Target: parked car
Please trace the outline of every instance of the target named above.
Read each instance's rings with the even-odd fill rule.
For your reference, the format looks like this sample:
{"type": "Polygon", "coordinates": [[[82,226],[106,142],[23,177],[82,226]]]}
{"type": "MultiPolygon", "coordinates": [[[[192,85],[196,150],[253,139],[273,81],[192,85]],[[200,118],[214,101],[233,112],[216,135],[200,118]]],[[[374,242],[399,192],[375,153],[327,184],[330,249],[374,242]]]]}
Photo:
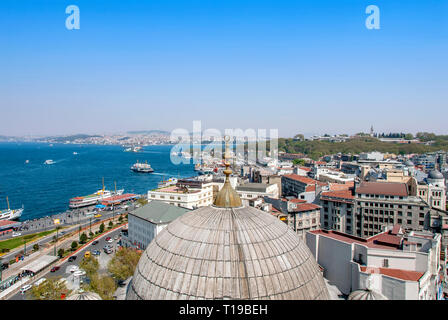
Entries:
{"type": "Polygon", "coordinates": [[[108,250],[107,248],[105,252],[108,254],[110,254],[114,251],[112,249],[108,248],[108,250]]]}
{"type": "Polygon", "coordinates": [[[92,243],[92,245],[95,245],[99,243],[99,241],[98,240],[94,240],[92,243]]]}
{"type": "Polygon", "coordinates": [[[91,252],[90,251],[86,251],[84,255],[85,258],[90,258],[91,254],[91,252]]]}
{"type": "Polygon", "coordinates": [[[102,253],[98,250],[95,250],[91,252],[93,253],[91,254],[95,255],[99,255],[102,253]]]}
{"type": "Polygon", "coordinates": [[[71,262],[75,261],[77,257],[76,256],[72,256],[68,258],[68,261],[71,262]]]}
{"type": "Polygon", "coordinates": [[[106,242],[111,243],[114,241],[112,238],[108,238],[110,239],[106,239],[106,242]]]}
{"type": "Polygon", "coordinates": [[[24,286],[20,289],[20,293],[23,294],[27,291],[31,289],[33,287],[29,284],[28,284],[24,286]]]}
{"type": "Polygon", "coordinates": [[[13,237],[21,236],[21,233],[19,232],[13,232],[12,234],[12,238],[13,237]]]}
{"type": "Polygon", "coordinates": [[[50,271],[51,272],[55,272],[61,268],[58,266],[53,267],[50,271]]]}
{"type": "Polygon", "coordinates": [[[119,236],[117,235],[115,235],[114,240],[118,240],[119,238],[119,236]]]}
{"type": "Polygon", "coordinates": [[[111,239],[111,237],[106,237],[105,241],[106,240],[107,241],[111,239]]]}

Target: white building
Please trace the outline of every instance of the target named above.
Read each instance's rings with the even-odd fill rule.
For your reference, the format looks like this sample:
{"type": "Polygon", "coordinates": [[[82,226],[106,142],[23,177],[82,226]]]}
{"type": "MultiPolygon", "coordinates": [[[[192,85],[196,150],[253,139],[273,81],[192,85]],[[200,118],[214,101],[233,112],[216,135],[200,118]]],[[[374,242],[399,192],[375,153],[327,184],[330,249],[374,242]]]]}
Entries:
{"type": "Polygon", "coordinates": [[[192,209],[204,206],[210,206],[213,202],[213,183],[208,181],[188,180],[179,180],[175,186],[169,186],[148,191],[148,201],[155,200],[159,200],[177,206],[192,209]]]}
{"type": "Polygon", "coordinates": [[[275,198],[279,198],[279,191],[277,183],[270,184],[260,183],[247,183],[236,187],[236,191],[240,197],[242,201],[243,205],[247,206],[249,205],[248,201],[256,198],[265,196],[275,198]]]}
{"type": "Polygon", "coordinates": [[[138,248],[144,250],[157,234],[172,221],[190,210],[183,208],[170,205],[160,201],[152,201],[147,204],[133,211],[128,213],[128,235],[122,237],[123,245],[138,248]]]}
{"type": "Polygon", "coordinates": [[[382,294],[391,300],[410,299],[420,300],[435,299],[438,288],[438,274],[440,270],[440,254],[441,238],[440,234],[434,234],[427,232],[417,232],[403,233],[401,226],[397,225],[387,231],[366,239],[335,231],[317,230],[306,233],[306,242],[318,263],[324,270],[324,276],[332,284],[336,285],[341,292],[347,295],[356,290],[367,288],[367,280],[370,279],[371,283],[370,288],[382,294]]]}

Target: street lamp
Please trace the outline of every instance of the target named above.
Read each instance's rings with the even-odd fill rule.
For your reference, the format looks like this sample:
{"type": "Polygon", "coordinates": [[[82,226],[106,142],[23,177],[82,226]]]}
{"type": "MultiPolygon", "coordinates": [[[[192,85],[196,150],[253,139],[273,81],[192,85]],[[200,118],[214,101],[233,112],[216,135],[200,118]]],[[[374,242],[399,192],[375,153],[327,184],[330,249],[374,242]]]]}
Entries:
{"type": "Polygon", "coordinates": [[[56,225],[56,229],[57,233],[55,242],[54,251],[54,256],[56,256],[56,249],[58,238],[58,232],[59,228],[58,226],[60,223],[60,219],[54,219],[54,224],[56,225]]]}

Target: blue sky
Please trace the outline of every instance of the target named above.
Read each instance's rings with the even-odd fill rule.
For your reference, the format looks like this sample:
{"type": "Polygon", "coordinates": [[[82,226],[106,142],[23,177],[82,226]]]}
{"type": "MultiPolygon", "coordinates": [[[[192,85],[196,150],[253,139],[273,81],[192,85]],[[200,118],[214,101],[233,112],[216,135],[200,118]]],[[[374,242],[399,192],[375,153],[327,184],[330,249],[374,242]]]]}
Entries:
{"type": "Polygon", "coordinates": [[[391,131],[448,133],[446,126],[448,91],[448,2],[441,0],[414,1],[310,0],[303,1],[267,0],[195,0],[111,1],[85,0],[1,0],[0,6],[0,108],[2,121],[0,135],[31,135],[122,132],[128,130],[185,128],[192,131],[192,120],[202,120],[202,128],[278,128],[281,136],[291,136],[297,133],[354,133],[369,130],[372,124],[377,131],[391,131]],[[369,30],[365,27],[366,7],[372,4],[380,8],[381,30],[369,30]],[[81,30],[67,30],[65,7],[76,4],[80,10],[81,30]]]}

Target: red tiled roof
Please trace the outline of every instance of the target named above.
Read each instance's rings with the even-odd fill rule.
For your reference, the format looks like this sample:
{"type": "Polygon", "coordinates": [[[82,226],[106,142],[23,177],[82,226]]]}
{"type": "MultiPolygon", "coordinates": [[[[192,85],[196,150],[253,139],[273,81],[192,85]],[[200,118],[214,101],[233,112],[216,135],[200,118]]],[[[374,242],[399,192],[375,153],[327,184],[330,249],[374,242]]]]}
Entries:
{"type": "Polygon", "coordinates": [[[351,191],[349,190],[339,190],[341,191],[336,191],[322,192],[322,197],[340,198],[343,199],[354,199],[354,196],[353,196],[351,191]]]}
{"type": "Polygon", "coordinates": [[[419,279],[425,274],[422,272],[399,269],[383,268],[371,267],[361,266],[360,268],[362,272],[371,273],[378,273],[395,278],[404,280],[409,281],[419,281],[419,279]]]}
{"type": "Polygon", "coordinates": [[[404,196],[404,197],[408,195],[407,191],[407,187],[405,183],[385,182],[367,182],[363,181],[356,189],[356,193],[361,194],[370,194],[385,195],[404,196]]]}
{"type": "Polygon", "coordinates": [[[302,212],[314,210],[320,210],[320,206],[319,206],[315,204],[309,203],[301,203],[296,206],[296,208],[292,211],[297,212],[302,212]]]}
{"type": "Polygon", "coordinates": [[[302,176],[295,174],[288,174],[290,175],[286,175],[282,176],[284,177],[301,182],[309,185],[317,183],[317,181],[308,177],[302,176]]]}
{"type": "Polygon", "coordinates": [[[348,190],[349,188],[353,188],[354,186],[354,181],[349,181],[351,182],[343,183],[330,183],[329,185],[330,191],[348,190]]]}
{"type": "Polygon", "coordinates": [[[310,172],[311,170],[311,168],[307,167],[299,166],[298,168],[304,171],[310,172]]]}

